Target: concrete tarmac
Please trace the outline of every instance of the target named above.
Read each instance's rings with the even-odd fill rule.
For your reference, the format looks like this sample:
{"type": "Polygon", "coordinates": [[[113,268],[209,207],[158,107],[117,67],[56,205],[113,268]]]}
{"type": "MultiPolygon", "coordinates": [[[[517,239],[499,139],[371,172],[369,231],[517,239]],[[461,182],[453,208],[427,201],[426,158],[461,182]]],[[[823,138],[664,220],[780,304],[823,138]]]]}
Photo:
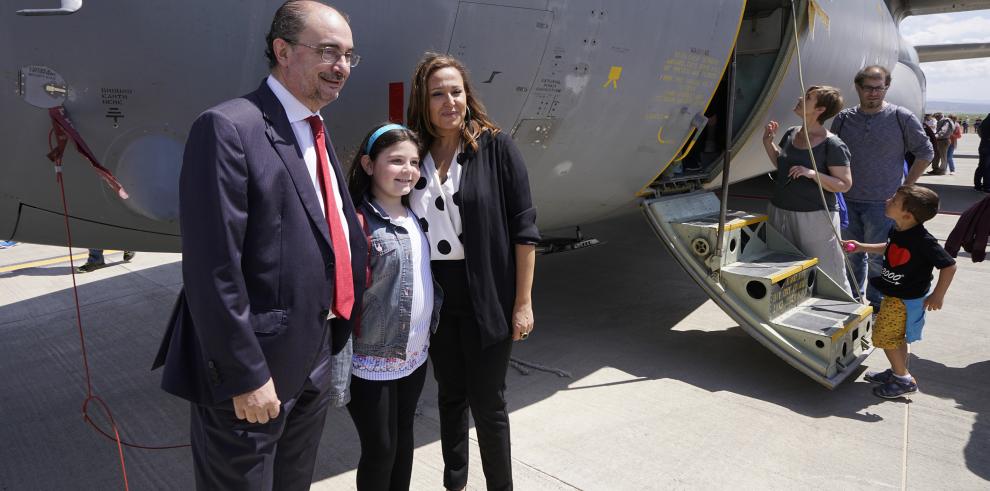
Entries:
{"type": "MultiPolygon", "coordinates": [[[[960,254],[959,269],[941,311],[929,313],[924,340],[912,346],[912,369],[922,391],[906,399],[887,401],[874,396],[861,374],[829,392],[761,348],[704,295],[668,255],[638,211],[581,229],[605,243],[593,248],[538,258],[535,293],[536,330],[529,340],[515,344],[514,358],[565,371],[567,376],[534,370],[528,374],[509,368],[507,396],[511,413],[515,483],[519,490],[736,489],[987,489],[990,485],[990,343],[987,300],[990,266],[960,254]]],[[[121,489],[123,484],[116,445],[85,424],[80,410],[86,393],[76,315],[65,248],[22,244],[0,251],[0,448],[0,490],[71,489],[121,489]]],[[[187,443],[188,405],[158,389],[160,374],[149,370],[180,284],[180,255],[139,253],[131,263],[122,263],[120,252],[107,256],[112,266],[77,277],[94,393],[109,405],[124,440],[146,447],[187,443]]],[[[360,446],[348,414],[343,409],[330,412],[320,449],[313,490],[352,490],[360,446]]],[[[189,448],[157,450],[124,448],[131,489],[193,489],[189,448]]],[[[412,490],[442,489],[436,386],[430,376],[421,399],[412,490]]],[[[975,159],[957,159],[957,175],[921,179],[942,194],[945,212],[959,212],[986,195],[971,190],[975,159]]],[[[755,179],[733,187],[732,207],[762,212],[768,190],[764,179],[755,179]]],[[[474,439],[468,489],[486,489],[474,439]]],[[[928,228],[942,240],[958,217],[945,213],[931,221],[928,228]]],[[[872,370],[889,366],[879,350],[864,363],[872,370]]],[[[957,153],[975,154],[976,138],[968,134],[957,153]]],[[[106,428],[106,420],[91,402],[90,415],[106,428]]]]}

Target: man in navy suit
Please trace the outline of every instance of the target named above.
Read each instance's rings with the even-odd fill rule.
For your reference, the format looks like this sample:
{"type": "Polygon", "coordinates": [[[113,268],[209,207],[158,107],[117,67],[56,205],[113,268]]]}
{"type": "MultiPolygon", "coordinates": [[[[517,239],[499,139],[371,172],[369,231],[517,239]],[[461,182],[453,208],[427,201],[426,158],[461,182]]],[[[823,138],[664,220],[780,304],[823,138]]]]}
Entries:
{"type": "Polygon", "coordinates": [[[337,10],[313,1],[289,1],[277,10],[266,42],[271,73],[256,91],[207,110],[193,123],[186,145],[180,183],[184,291],[180,294],[155,366],[164,365],[162,389],[192,402],[191,439],[198,489],[309,489],[328,405],[344,403],[350,363],[351,314],[360,308],[368,248],[319,110],[336,99],[357,60],[347,19],[337,10]]]}

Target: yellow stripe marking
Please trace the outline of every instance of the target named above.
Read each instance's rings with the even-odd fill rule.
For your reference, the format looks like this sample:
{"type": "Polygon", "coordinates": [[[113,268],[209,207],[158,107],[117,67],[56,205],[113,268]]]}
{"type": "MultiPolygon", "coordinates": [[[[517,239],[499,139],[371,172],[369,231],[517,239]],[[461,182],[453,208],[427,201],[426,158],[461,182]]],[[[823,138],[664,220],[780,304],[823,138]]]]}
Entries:
{"type": "MultiPolygon", "coordinates": [[[[764,222],[768,220],[768,215],[754,215],[749,217],[741,218],[727,217],[727,221],[725,227],[726,232],[734,230],[758,223],[764,222]]],[[[718,222],[713,220],[710,222],[704,223],[700,223],[693,221],[682,222],[682,224],[707,228],[718,229],[718,222]]]]}
{"type": "MultiPolygon", "coordinates": [[[[70,255],[22,263],[0,267],[0,273],[4,273],[13,271],[62,263],[70,261],[70,255]]],[[[88,258],[88,252],[71,256],[72,261],[88,258]]],[[[122,251],[104,251],[105,255],[122,251]]]]}
{"type": "Polygon", "coordinates": [[[868,305],[863,308],[858,316],[851,321],[847,322],[841,330],[837,331],[831,335],[832,342],[836,342],[848,332],[849,330],[858,325],[869,316],[873,314],[873,307],[868,305]]]}
{"type": "Polygon", "coordinates": [[[727,223],[725,229],[726,231],[730,231],[742,228],[751,225],[767,221],[769,216],[763,215],[757,215],[743,219],[735,219],[732,221],[727,223]]]}
{"type": "Polygon", "coordinates": [[[771,283],[777,283],[787,278],[812,267],[819,263],[817,258],[812,258],[800,262],[781,272],[774,274],[769,279],[771,283]]]}

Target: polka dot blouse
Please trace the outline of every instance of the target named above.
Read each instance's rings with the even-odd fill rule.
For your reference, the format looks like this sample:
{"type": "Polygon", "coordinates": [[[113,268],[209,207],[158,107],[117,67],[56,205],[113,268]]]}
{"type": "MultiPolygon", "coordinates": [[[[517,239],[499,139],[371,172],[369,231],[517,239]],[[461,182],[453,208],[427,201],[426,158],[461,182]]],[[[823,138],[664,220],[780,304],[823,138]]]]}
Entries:
{"type": "Polygon", "coordinates": [[[462,167],[458,161],[461,151],[459,147],[447,172],[447,180],[441,184],[435,161],[429,153],[425,157],[422,166],[422,175],[410,195],[411,208],[419,218],[421,227],[429,239],[432,260],[464,260],[464,248],[461,240],[462,228],[461,217],[459,209],[460,201],[459,193],[462,167]]]}

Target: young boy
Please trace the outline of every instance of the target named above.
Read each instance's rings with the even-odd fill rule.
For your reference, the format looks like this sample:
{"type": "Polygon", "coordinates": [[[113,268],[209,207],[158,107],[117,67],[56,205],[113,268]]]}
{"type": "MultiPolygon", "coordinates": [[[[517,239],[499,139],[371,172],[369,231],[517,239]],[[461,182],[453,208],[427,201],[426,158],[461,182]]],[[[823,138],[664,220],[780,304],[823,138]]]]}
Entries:
{"type": "Polygon", "coordinates": [[[946,291],[956,270],[955,261],[922,225],[938,213],[939,197],[933,190],[916,185],[901,186],[886,202],[885,214],[894,221],[887,244],[863,244],[854,240],[842,241],[848,252],[864,252],[884,255],[882,274],[871,279],[871,285],[884,295],[874,326],[872,338],[874,346],[883,348],[892,368],[881,372],[868,372],[864,378],[869,382],[881,384],[873,390],[877,396],[890,399],[916,392],[919,386],[908,371],[908,343],[920,340],[925,310],[931,311],[941,309],[946,291]],[[939,268],[939,278],[933,291],[928,295],[933,277],[932,268],[939,268]]]}

